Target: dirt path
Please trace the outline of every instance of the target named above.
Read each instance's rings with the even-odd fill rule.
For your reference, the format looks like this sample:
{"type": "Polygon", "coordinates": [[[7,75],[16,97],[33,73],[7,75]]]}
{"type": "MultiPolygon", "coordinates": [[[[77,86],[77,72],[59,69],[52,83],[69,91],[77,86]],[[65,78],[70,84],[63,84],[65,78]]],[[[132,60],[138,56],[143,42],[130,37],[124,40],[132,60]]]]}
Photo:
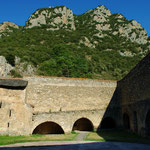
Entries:
{"type": "Polygon", "coordinates": [[[74,140],[75,141],[84,141],[85,137],[87,136],[89,132],[83,131],[78,131],[79,134],[78,134],[74,140]]]}

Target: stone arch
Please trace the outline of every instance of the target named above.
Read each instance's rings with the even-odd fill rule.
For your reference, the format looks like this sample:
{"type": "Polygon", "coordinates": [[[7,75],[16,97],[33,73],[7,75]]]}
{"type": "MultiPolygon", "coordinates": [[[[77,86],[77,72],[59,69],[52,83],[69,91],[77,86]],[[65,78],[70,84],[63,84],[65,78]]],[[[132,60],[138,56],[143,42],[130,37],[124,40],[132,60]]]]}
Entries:
{"type": "Polygon", "coordinates": [[[44,122],[40,124],[33,130],[32,134],[64,134],[64,131],[60,125],[54,122],[48,121],[46,122],[44,122]]]}
{"type": "Polygon", "coordinates": [[[100,126],[101,129],[111,129],[116,128],[116,124],[114,119],[111,117],[107,117],[103,119],[100,126]]]}
{"type": "Polygon", "coordinates": [[[73,132],[74,130],[85,131],[93,131],[94,127],[93,128],[93,124],[89,119],[85,118],[81,118],[77,120],[76,120],[74,124],[73,125],[73,129],[72,127],[73,132]]]}
{"type": "Polygon", "coordinates": [[[149,137],[150,135],[150,109],[147,113],[145,121],[146,131],[148,133],[146,133],[149,137]]]}
{"type": "Polygon", "coordinates": [[[124,113],[123,116],[123,125],[126,130],[130,130],[130,118],[128,114],[129,113],[124,113]]]}

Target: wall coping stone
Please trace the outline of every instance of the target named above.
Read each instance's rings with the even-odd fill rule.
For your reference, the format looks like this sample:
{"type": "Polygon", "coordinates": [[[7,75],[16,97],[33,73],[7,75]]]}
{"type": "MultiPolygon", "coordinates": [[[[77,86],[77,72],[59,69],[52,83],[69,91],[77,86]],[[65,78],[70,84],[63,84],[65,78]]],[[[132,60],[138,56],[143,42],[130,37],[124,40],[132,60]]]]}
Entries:
{"type": "Polygon", "coordinates": [[[26,87],[28,83],[29,82],[21,79],[0,79],[0,88],[8,88],[13,89],[17,89],[21,88],[19,89],[25,88],[26,88],[26,87]]]}

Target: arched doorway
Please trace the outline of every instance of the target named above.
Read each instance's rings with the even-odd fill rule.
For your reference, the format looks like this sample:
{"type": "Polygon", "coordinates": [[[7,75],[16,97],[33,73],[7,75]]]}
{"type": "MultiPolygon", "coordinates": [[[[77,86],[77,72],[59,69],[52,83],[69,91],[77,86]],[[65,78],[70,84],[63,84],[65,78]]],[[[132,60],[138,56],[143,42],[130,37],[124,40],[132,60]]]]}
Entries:
{"type": "Polygon", "coordinates": [[[130,130],[130,119],[128,114],[126,113],[124,113],[123,116],[123,123],[124,127],[126,130],[130,130]]]}
{"type": "Polygon", "coordinates": [[[103,129],[111,129],[116,128],[116,124],[113,118],[109,117],[107,117],[102,120],[100,128],[103,129]]]}
{"type": "Polygon", "coordinates": [[[147,113],[145,122],[146,128],[146,132],[148,133],[146,133],[149,137],[150,135],[150,111],[147,112],[149,113],[147,113]]]}
{"type": "Polygon", "coordinates": [[[60,127],[57,123],[53,122],[46,122],[42,123],[35,128],[32,134],[64,134],[64,132],[62,128],[61,129],[61,125],[60,127]]]}
{"type": "Polygon", "coordinates": [[[80,118],[82,119],[79,119],[74,123],[72,131],[73,130],[74,132],[74,130],[83,131],[93,131],[93,125],[91,121],[89,119],[85,118],[80,118]]]}

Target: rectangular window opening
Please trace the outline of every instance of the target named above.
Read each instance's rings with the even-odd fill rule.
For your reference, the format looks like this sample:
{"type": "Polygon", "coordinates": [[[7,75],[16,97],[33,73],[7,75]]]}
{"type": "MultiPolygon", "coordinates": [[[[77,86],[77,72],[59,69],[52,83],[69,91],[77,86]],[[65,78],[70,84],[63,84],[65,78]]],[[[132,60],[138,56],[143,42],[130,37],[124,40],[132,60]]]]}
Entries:
{"type": "Polygon", "coordinates": [[[9,117],[11,117],[11,109],[9,112],[9,117]]]}
{"type": "Polygon", "coordinates": [[[0,108],[2,108],[2,102],[0,102],[0,108]]]}

